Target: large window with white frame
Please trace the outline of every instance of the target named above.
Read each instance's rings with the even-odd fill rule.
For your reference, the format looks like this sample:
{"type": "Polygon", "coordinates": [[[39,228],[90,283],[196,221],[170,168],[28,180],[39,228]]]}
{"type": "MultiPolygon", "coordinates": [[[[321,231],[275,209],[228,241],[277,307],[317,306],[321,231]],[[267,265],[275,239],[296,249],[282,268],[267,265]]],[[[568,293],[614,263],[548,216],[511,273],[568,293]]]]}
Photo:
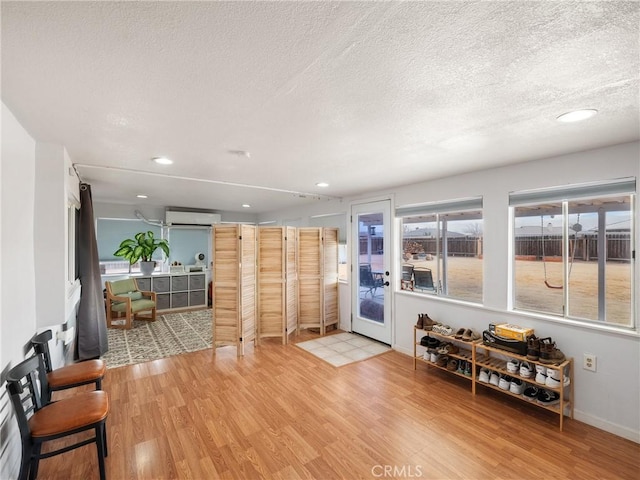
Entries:
{"type": "Polygon", "coordinates": [[[483,230],[482,197],[451,201],[398,207],[395,214],[402,219],[402,248],[401,289],[429,295],[437,295],[481,304],[483,300],[483,230]]]}
{"type": "Polygon", "coordinates": [[[530,191],[513,192],[509,195],[512,219],[513,259],[513,308],[555,316],[624,327],[634,327],[634,210],[635,179],[623,179],[604,183],[584,184],[530,191]]]}

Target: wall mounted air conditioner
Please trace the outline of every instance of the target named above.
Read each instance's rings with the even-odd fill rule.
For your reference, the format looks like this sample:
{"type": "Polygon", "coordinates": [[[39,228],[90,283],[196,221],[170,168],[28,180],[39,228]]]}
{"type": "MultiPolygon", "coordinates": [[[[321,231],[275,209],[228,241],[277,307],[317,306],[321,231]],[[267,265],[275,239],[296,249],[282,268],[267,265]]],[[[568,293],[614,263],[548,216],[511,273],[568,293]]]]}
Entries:
{"type": "Polygon", "coordinates": [[[165,222],[170,225],[210,225],[220,223],[221,219],[221,215],[216,213],[201,212],[195,211],[186,211],[166,210],[165,215],[165,222]]]}

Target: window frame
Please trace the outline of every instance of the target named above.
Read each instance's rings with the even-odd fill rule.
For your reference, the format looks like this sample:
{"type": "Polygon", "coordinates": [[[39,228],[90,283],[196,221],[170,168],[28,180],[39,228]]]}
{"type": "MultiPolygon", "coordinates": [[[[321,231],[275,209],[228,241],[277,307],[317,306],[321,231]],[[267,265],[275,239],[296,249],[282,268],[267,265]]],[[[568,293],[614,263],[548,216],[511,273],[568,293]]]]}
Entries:
{"type": "MultiPolygon", "coordinates": [[[[508,310],[514,313],[540,315],[566,322],[588,325],[597,325],[626,330],[634,330],[637,325],[637,301],[635,289],[636,273],[635,249],[636,241],[635,236],[636,226],[634,220],[637,212],[636,181],[633,177],[581,184],[575,184],[509,193],[509,228],[511,252],[509,260],[510,264],[510,296],[508,310]],[[630,256],[629,289],[630,299],[628,324],[617,323],[612,319],[608,320],[606,315],[608,299],[604,286],[607,276],[607,259],[598,260],[597,286],[596,296],[598,297],[597,318],[586,318],[572,312],[572,303],[580,298],[577,293],[572,299],[570,274],[573,267],[576,244],[574,243],[572,251],[570,235],[574,235],[574,242],[577,242],[577,233],[571,227],[571,215],[596,213],[598,209],[581,206],[577,209],[575,204],[585,202],[610,201],[616,197],[628,197],[629,211],[629,240],[630,256]],[[516,215],[517,208],[538,208],[542,219],[548,204],[558,204],[561,210],[562,252],[562,287],[548,287],[552,288],[562,288],[562,312],[558,313],[550,311],[533,309],[518,305],[518,291],[516,261],[517,253],[517,218],[523,215],[516,215]]],[[[596,238],[601,250],[606,248],[606,228],[605,234],[596,238]]],[[[616,210],[607,206],[599,208],[606,214],[616,210]]],[[[604,224],[604,217],[598,217],[598,233],[604,224]]],[[[547,279],[545,266],[545,284],[547,279]]]]}
{"type": "MultiPolygon", "coordinates": [[[[471,197],[460,199],[438,202],[400,206],[396,208],[396,219],[400,222],[399,235],[402,255],[401,264],[413,264],[404,258],[404,250],[405,240],[412,237],[405,237],[405,226],[418,223],[414,221],[405,224],[405,219],[422,219],[421,223],[435,223],[435,267],[432,271],[434,288],[432,291],[427,289],[419,290],[412,286],[413,293],[480,305],[484,305],[484,257],[482,251],[476,253],[482,263],[479,285],[479,299],[450,294],[449,290],[448,245],[448,223],[458,220],[479,220],[482,225],[480,231],[482,240],[481,244],[484,244],[484,222],[483,197],[471,197]]],[[[404,287],[406,282],[401,281],[398,291],[408,291],[404,287]]]]}

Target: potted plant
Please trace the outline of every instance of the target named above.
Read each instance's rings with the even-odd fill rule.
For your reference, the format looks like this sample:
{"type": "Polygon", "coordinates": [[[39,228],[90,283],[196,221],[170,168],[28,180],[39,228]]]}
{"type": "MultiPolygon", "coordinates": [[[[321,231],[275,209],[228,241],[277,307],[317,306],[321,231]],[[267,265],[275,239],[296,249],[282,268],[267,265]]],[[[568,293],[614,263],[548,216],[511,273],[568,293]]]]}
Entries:
{"type": "Polygon", "coordinates": [[[152,255],[158,248],[162,249],[168,258],[170,251],[168,242],[164,239],[155,239],[152,231],[142,232],[136,234],[133,239],[126,239],[122,241],[118,249],[113,255],[124,258],[132,265],[139,261],[141,272],[145,275],[150,275],[155,268],[156,262],[152,260],[152,255]]]}

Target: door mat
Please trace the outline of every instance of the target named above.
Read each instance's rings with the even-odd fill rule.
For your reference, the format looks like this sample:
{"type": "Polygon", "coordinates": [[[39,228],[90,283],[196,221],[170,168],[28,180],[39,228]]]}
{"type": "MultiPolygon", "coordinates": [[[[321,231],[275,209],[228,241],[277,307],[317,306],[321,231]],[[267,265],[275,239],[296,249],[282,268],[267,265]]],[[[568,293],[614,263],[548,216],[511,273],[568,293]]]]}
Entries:
{"type": "Polygon", "coordinates": [[[362,336],[350,333],[340,333],[302,342],[295,344],[296,346],[337,367],[364,360],[393,350],[388,346],[362,336]]]}

